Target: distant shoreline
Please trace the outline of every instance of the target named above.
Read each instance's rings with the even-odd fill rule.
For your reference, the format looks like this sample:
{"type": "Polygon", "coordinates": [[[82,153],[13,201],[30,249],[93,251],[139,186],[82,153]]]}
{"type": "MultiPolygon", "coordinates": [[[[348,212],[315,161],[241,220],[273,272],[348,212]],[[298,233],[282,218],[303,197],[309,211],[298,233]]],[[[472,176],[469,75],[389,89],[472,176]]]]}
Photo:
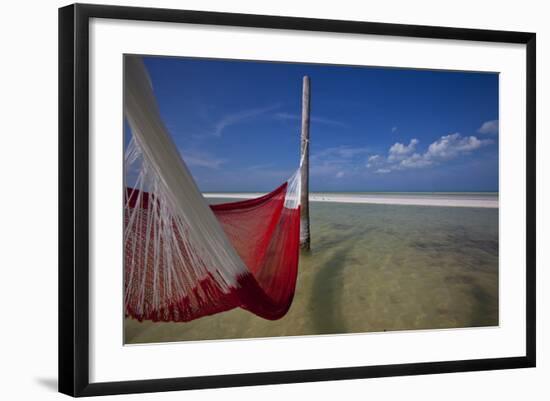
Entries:
{"type": "MultiPolygon", "coordinates": [[[[323,202],[367,204],[400,205],[429,206],[452,207],[499,208],[499,203],[498,196],[485,196],[478,193],[474,194],[462,193],[460,195],[438,194],[422,194],[418,193],[404,194],[405,193],[397,194],[355,194],[347,193],[343,194],[329,193],[310,193],[310,202],[323,202]]],[[[206,198],[247,199],[259,197],[265,193],[203,193],[206,198]]]]}

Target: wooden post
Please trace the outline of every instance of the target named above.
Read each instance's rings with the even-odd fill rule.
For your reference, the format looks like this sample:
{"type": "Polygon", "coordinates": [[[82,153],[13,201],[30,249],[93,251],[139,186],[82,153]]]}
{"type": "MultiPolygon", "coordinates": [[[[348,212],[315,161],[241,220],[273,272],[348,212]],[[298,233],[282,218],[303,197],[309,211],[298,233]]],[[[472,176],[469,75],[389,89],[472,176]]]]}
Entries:
{"type": "Polygon", "coordinates": [[[300,228],[300,247],[304,250],[310,250],[310,230],[309,207],[309,152],[310,148],[309,143],[310,111],[310,80],[308,76],[303,76],[302,108],[301,133],[301,157],[303,157],[303,163],[301,169],[301,205],[300,228]]]}

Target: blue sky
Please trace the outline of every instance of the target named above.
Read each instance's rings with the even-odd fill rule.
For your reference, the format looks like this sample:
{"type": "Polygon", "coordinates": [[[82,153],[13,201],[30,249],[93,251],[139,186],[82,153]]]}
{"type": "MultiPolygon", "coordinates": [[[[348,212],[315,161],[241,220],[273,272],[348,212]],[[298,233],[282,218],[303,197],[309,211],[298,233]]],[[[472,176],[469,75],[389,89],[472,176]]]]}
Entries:
{"type": "Polygon", "coordinates": [[[311,78],[310,187],[311,191],[498,191],[498,74],[318,65],[154,57],[143,59],[150,74],[162,117],[183,157],[203,191],[269,191],[284,182],[298,166],[302,78],[306,74],[311,78]]]}

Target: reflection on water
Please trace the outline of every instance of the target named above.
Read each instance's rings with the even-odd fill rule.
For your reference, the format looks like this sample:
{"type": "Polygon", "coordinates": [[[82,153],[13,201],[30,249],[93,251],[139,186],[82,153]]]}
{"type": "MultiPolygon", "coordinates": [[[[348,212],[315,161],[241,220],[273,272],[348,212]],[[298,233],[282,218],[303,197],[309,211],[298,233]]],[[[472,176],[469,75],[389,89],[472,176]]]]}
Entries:
{"type": "Polygon", "coordinates": [[[486,326],[498,325],[498,209],[489,209],[330,203],[312,203],[310,207],[312,238],[312,251],[301,255],[296,294],[291,308],[287,315],[278,321],[267,321],[243,310],[238,309],[186,323],[141,323],[129,319],[125,320],[125,342],[133,343],[324,334],[486,326]]]}

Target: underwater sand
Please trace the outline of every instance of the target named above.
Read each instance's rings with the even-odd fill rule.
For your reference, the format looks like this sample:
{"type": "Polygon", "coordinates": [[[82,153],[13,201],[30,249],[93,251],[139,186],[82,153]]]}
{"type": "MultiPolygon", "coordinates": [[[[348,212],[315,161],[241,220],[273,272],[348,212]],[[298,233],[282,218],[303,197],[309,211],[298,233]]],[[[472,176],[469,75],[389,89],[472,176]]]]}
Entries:
{"type": "MultiPolygon", "coordinates": [[[[312,241],[311,253],[301,253],[295,298],[287,315],[276,321],[265,320],[241,309],[237,309],[185,323],[151,323],[125,319],[125,344],[159,342],[369,332],[490,326],[498,325],[498,209],[489,208],[415,206],[344,203],[312,202],[310,206],[312,241]]],[[[216,204],[225,200],[220,198],[211,201],[216,204]]]]}

